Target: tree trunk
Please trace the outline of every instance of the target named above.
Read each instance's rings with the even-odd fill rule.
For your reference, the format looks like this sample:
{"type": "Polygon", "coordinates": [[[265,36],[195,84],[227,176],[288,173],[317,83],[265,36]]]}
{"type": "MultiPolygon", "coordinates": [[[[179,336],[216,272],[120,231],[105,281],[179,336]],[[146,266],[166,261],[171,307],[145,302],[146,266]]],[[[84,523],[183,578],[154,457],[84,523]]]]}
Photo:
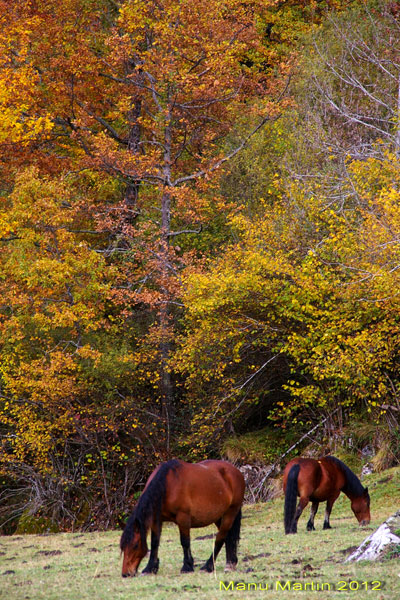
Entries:
{"type": "Polygon", "coordinates": [[[399,73],[398,83],[398,87],[397,108],[397,121],[396,125],[395,144],[395,152],[397,159],[400,159],[400,75],[399,73]]]}
{"type": "MultiPolygon", "coordinates": [[[[141,98],[136,98],[133,103],[133,107],[128,116],[129,122],[129,129],[127,147],[128,145],[128,152],[135,155],[139,154],[140,145],[140,131],[139,118],[141,113],[142,103],[141,98]]],[[[132,180],[127,185],[125,191],[124,202],[127,213],[126,218],[126,222],[130,223],[137,217],[139,190],[140,183],[136,180],[132,180]]]]}
{"type": "Polygon", "coordinates": [[[171,116],[168,115],[166,123],[164,142],[164,162],[163,166],[164,186],[161,199],[161,239],[159,255],[162,299],[159,313],[160,333],[160,351],[161,357],[160,370],[162,413],[166,429],[166,449],[168,454],[170,447],[170,434],[171,424],[173,420],[173,388],[170,370],[168,366],[168,361],[171,350],[170,334],[169,330],[170,322],[169,307],[170,295],[166,281],[167,282],[170,276],[169,269],[169,253],[171,222],[171,197],[169,185],[171,178],[171,116]]]}

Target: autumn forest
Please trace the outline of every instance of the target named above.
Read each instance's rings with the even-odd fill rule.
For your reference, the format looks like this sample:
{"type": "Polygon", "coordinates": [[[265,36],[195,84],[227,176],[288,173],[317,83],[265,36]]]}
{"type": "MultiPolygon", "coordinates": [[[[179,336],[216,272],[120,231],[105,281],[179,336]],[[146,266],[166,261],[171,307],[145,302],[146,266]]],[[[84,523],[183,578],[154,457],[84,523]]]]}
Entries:
{"type": "Polygon", "coordinates": [[[117,525],[153,467],[174,456],[190,460],[220,456],[225,440],[268,428],[277,440],[272,460],[322,420],[320,436],[345,435],[352,422],[358,424],[387,467],[400,461],[400,101],[400,10],[397,2],[384,0],[61,0],[0,0],[0,526],[5,533],[14,532],[20,520],[32,515],[46,528],[105,528],[117,525]]]}

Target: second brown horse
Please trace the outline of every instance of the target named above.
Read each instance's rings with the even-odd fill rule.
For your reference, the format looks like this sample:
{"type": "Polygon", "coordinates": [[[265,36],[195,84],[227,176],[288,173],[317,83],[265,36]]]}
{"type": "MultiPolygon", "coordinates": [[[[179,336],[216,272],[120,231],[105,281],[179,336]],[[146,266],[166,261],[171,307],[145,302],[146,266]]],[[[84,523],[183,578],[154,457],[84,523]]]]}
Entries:
{"type": "Polygon", "coordinates": [[[218,528],[213,552],[201,569],[212,573],[217,555],[224,544],[226,548],[226,571],[235,569],[237,562],[237,548],[240,532],[241,514],[245,485],[242,473],[228,462],[215,460],[206,460],[196,464],[187,463],[180,460],[171,460],[160,465],[150,476],[136,506],[127,523],[121,538],[120,546],[124,556],[122,570],[123,577],[136,575],[140,562],[147,554],[147,532],[151,529],[151,548],[149,561],[142,574],[157,573],[159,565],[158,551],[163,521],[176,523],[179,528],[184,557],[181,572],[193,572],[194,563],[190,548],[190,529],[206,526],[215,523],[218,528]]]}
{"type": "Polygon", "coordinates": [[[285,496],[284,523],[286,534],[296,533],[298,520],[304,509],[311,499],[312,504],[310,518],[307,524],[307,531],[314,531],[314,518],[320,502],[327,501],[323,529],[331,528],[329,519],[332,507],[342,490],[351,500],[351,507],[360,525],[367,525],[370,521],[370,500],[368,488],[364,488],[356,475],[340,460],[330,455],[317,460],[309,458],[295,458],[286,465],[283,478],[283,485],[285,496]],[[296,509],[297,495],[300,499],[296,509]]]}

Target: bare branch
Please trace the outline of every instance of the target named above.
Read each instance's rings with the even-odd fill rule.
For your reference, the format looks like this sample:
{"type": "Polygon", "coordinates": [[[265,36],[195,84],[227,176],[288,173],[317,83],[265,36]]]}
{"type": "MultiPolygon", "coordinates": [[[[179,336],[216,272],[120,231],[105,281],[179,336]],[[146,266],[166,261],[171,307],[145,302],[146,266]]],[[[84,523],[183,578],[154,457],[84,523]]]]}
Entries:
{"type": "Polygon", "coordinates": [[[169,232],[167,235],[167,237],[173,237],[184,234],[197,234],[201,233],[202,229],[202,226],[199,226],[201,227],[197,230],[183,230],[175,232],[169,232]]]}
{"type": "MultiPolygon", "coordinates": [[[[238,146],[228,154],[221,158],[208,168],[198,171],[190,175],[179,178],[175,180],[172,184],[173,188],[174,187],[178,186],[188,181],[192,181],[196,179],[200,178],[215,171],[219,168],[225,163],[232,159],[237,154],[247,145],[252,137],[269,121],[274,119],[268,115],[261,120],[256,127],[255,126],[248,136],[246,136],[238,146]]],[[[277,116],[275,119],[279,118],[277,116]]]]}

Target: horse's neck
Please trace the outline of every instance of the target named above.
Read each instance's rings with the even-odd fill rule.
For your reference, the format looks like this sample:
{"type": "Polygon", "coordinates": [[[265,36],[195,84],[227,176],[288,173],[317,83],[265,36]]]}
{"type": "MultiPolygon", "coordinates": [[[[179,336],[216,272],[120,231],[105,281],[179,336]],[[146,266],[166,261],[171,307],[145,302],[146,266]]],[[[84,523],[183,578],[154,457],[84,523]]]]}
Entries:
{"type": "Polygon", "coordinates": [[[146,520],[145,525],[146,535],[149,530],[149,529],[154,530],[158,532],[160,530],[161,522],[161,514],[157,515],[154,509],[153,509],[146,520]]]}
{"type": "MultiPolygon", "coordinates": [[[[351,501],[358,497],[361,494],[355,493],[355,492],[351,490],[352,486],[347,477],[347,473],[343,472],[344,477],[345,479],[345,483],[342,489],[343,492],[351,501]]],[[[359,485],[361,490],[363,489],[361,482],[355,474],[354,473],[352,474],[359,485]]]]}
{"type": "Polygon", "coordinates": [[[346,490],[346,483],[341,490],[351,501],[354,499],[354,494],[351,494],[347,488],[346,490]]]}

